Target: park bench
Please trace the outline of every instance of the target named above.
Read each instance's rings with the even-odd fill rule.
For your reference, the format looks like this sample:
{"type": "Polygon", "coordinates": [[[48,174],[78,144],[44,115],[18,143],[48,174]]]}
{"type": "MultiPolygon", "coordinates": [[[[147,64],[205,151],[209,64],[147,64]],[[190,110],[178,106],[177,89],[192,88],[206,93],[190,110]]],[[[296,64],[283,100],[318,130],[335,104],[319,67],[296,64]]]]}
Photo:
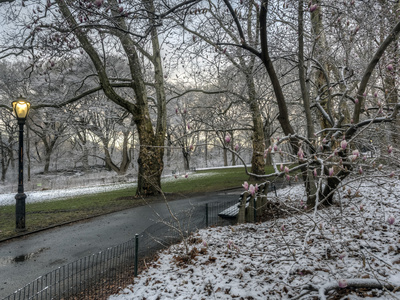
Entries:
{"type": "Polygon", "coordinates": [[[270,182],[264,182],[258,186],[258,190],[253,196],[249,191],[245,191],[240,195],[239,199],[238,204],[233,205],[219,213],[218,216],[222,218],[237,218],[237,223],[254,222],[257,218],[257,213],[261,213],[262,209],[266,205],[267,201],[267,194],[270,182]]]}

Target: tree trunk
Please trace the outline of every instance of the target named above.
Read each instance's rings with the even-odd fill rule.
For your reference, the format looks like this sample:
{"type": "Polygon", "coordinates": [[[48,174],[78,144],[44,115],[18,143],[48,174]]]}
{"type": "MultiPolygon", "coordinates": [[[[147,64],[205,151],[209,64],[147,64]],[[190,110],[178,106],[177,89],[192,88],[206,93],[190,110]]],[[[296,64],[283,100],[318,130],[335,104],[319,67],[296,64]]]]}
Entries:
{"type": "Polygon", "coordinates": [[[51,151],[46,148],[45,155],[45,162],[44,169],[43,173],[46,174],[49,172],[50,163],[51,157],[51,151]]]}
{"type": "Polygon", "coordinates": [[[5,180],[6,171],[5,156],[4,146],[2,140],[2,135],[0,131],[0,142],[1,162],[2,168],[1,177],[1,181],[4,182],[5,180]]]}
{"type": "MultiPolygon", "coordinates": [[[[236,166],[236,156],[234,152],[233,151],[231,152],[232,166],[236,166]]],[[[230,146],[231,144],[231,149],[233,148],[235,143],[234,142],[234,131],[231,131],[230,133],[231,139],[230,146]]]]}
{"type": "Polygon", "coordinates": [[[205,135],[205,164],[207,168],[208,166],[208,133],[206,130],[205,135]]]}
{"type": "Polygon", "coordinates": [[[309,140],[314,139],[314,127],[311,112],[310,103],[309,90],[306,83],[306,77],[304,63],[304,28],[303,21],[304,9],[303,11],[304,4],[304,0],[299,0],[298,15],[298,28],[299,50],[298,54],[299,66],[299,79],[301,90],[304,110],[305,112],[307,128],[307,136],[309,140]]]}
{"type": "Polygon", "coordinates": [[[184,165],[184,169],[185,171],[189,171],[190,169],[190,163],[189,161],[190,155],[185,146],[182,146],[181,150],[182,150],[183,159],[184,165]]]}
{"type": "MultiPolygon", "coordinates": [[[[251,170],[252,173],[258,175],[265,175],[265,162],[263,157],[265,144],[264,141],[264,131],[262,119],[260,110],[257,102],[256,91],[253,77],[251,73],[252,69],[248,68],[246,71],[246,78],[248,90],[249,104],[250,109],[252,116],[253,133],[252,140],[252,146],[253,152],[251,162],[252,165],[251,170]]],[[[259,180],[257,177],[251,178],[248,180],[259,180]]]]}
{"type": "Polygon", "coordinates": [[[89,150],[86,143],[85,142],[82,146],[83,148],[83,152],[82,161],[83,167],[85,171],[89,170],[89,150]]]}
{"type": "Polygon", "coordinates": [[[139,168],[138,177],[138,185],[136,195],[156,195],[161,193],[161,176],[164,166],[163,162],[164,148],[163,146],[149,146],[152,145],[157,145],[151,126],[152,126],[149,120],[146,124],[137,124],[140,142],[139,156],[138,161],[139,168]]]}
{"type": "Polygon", "coordinates": [[[223,150],[223,154],[224,166],[228,166],[228,160],[227,153],[228,151],[226,147],[224,147],[223,150]]]}
{"type": "MultiPolygon", "coordinates": [[[[253,174],[260,175],[264,175],[265,173],[264,149],[265,144],[263,125],[260,112],[259,107],[256,101],[250,102],[250,107],[252,112],[253,126],[252,146],[253,152],[251,162],[252,166],[251,171],[253,174]]],[[[258,180],[260,179],[250,177],[249,181],[250,180],[258,180]]]]}

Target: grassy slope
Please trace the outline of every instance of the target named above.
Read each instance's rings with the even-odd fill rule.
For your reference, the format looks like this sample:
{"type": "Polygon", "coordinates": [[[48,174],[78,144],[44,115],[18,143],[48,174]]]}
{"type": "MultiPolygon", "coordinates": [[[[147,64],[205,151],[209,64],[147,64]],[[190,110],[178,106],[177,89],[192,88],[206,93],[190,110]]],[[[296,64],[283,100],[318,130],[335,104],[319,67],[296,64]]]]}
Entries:
{"type": "MultiPolygon", "coordinates": [[[[144,204],[142,199],[133,197],[137,191],[133,188],[121,190],[77,197],[56,201],[26,204],[26,221],[27,231],[33,231],[65,223],[129,208],[144,204]]],[[[180,177],[176,179],[169,178],[163,182],[163,191],[168,194],[167,198],[183,197],[198,193],[206,193],[229,188],[239,187],[248,177],[245,173],[243,168],[229,168],[207,171],[199,171],[194,174],[190,175],[186,178],[180,177]]],[[[0,240],[17,235],[15,231],[15,206],[0,206],[0,240]]],[[[272,168],[267,168],[266,173],[272,172],[272,168]]],[[[161,197],[152,199],[155,201],[161,197]]]]}

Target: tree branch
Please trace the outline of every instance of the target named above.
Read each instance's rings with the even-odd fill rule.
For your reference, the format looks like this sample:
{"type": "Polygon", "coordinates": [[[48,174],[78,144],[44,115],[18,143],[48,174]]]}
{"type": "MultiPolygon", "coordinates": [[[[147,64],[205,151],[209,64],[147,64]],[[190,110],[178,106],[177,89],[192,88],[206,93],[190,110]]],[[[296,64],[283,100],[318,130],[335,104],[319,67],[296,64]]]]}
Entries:
{"type": "Polygon", "coordinates": [[[391,32],[380,46],[373,57],[365,70],[364,74],[357,92],[358,103],[356,103],[353,115],[353,119],[355,123],[359,123],[361,108],[364,102],[364,97],[363,95],[365,91],[370,78],[374,69],[388,46],[395,40],[396,40],[398,35],[400,31],[400,22],[398,22],[391,32]]]}
{"type": "MultiPolygon", "coordinates": [[[[375,279],[347,279],[342,281],[346,283],[346,288],[361,288],[376,289],[374,288],[392,290],[400,288],[400,286],[396,285],[395,283],[385,282],[375,279]]],[[[319,300],[325,300],[326,298],[325,294],[332,290],[341,289],[337,281],[332,281],[334,282],[329,282],[321,286],[318,286],[311,284],[305,287],[304,289],[311,290],[319,292],[319,300]]]]}

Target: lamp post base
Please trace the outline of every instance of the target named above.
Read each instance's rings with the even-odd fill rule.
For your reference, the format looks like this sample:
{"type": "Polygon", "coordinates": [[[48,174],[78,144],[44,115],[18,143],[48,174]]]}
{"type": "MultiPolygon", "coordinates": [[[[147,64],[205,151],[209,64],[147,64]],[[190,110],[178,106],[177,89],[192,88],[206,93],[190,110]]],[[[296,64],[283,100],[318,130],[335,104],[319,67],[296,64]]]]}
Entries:
{"type": "Polygon", "coordinates": [[[15,196],[16,202],[16,231],[21,232],[19,231],[24,231],[26,230],[25,223],[25,206],[26,194],[24,193],[19,193],[15,196]]]}

